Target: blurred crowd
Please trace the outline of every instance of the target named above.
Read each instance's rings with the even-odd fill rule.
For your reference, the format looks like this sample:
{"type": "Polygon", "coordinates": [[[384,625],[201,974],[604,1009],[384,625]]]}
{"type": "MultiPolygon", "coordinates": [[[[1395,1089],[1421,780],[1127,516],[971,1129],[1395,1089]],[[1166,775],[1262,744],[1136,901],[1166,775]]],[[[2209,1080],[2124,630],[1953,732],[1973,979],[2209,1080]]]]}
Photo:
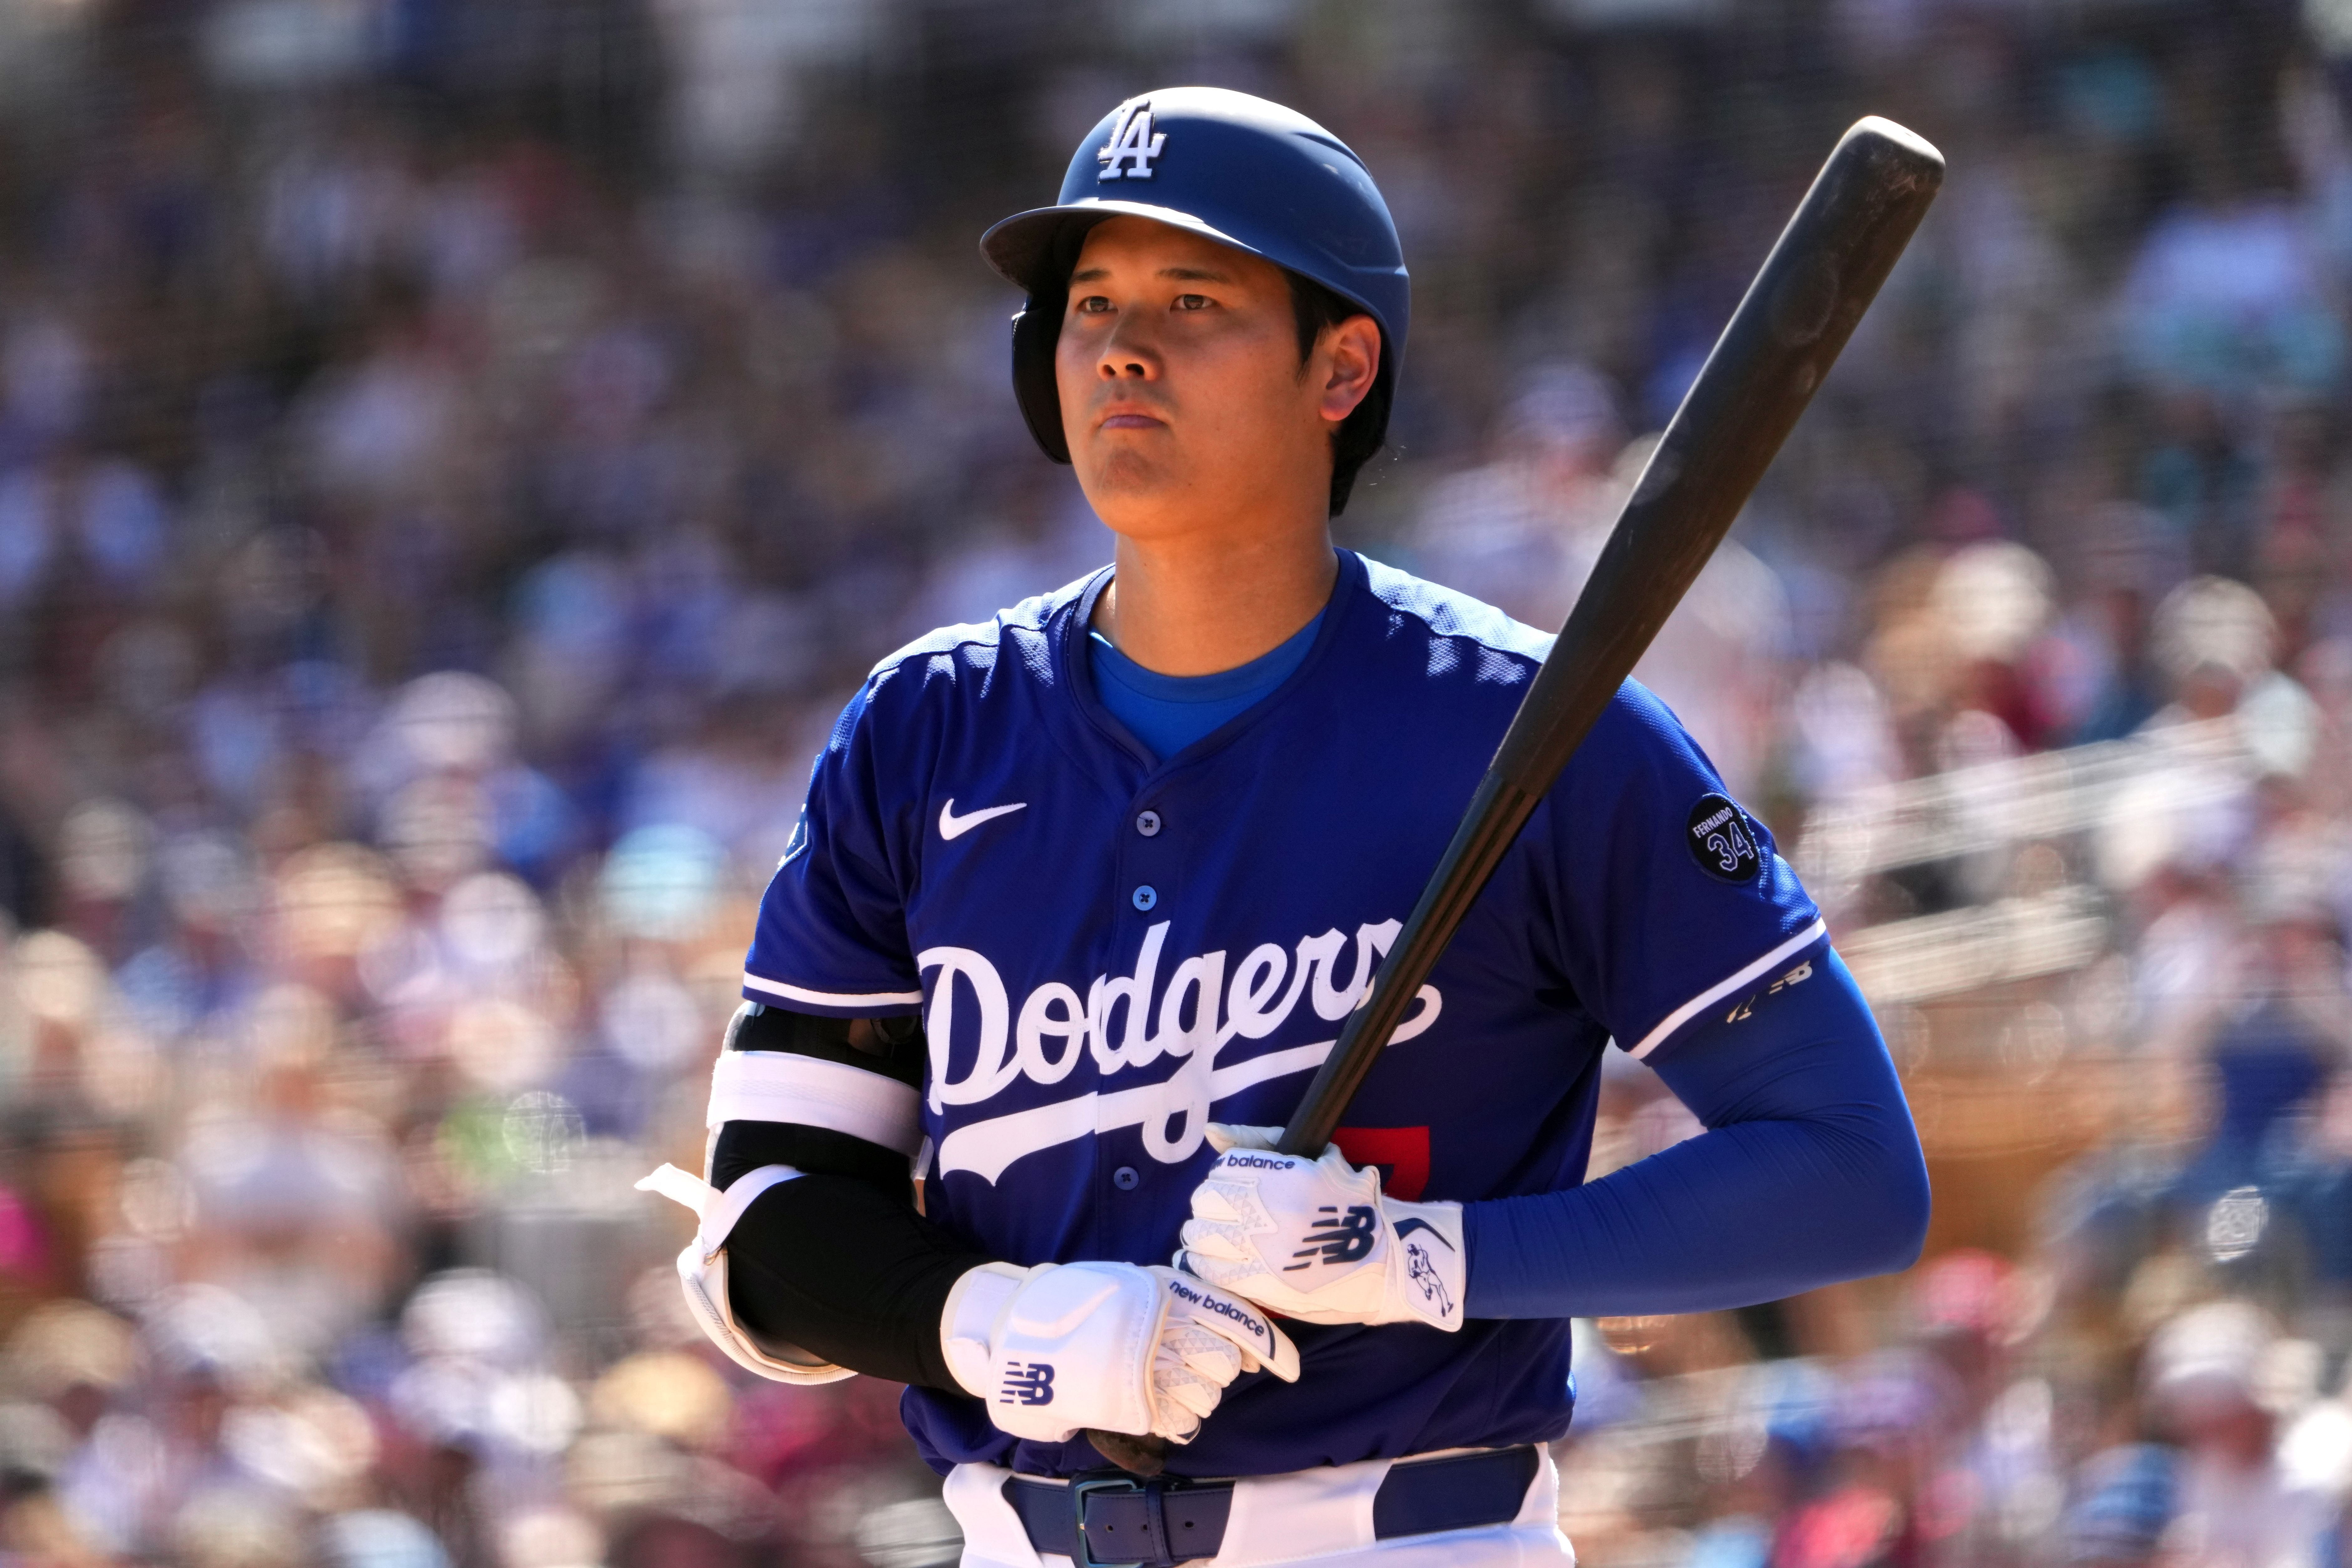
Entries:
{"type": "MultiPolygon", "coordinates": [[[[1938,1219],[1920,1270],[1734,1314],[1580,1324],[1580,1417],[1562,1450],[1564,1521],[1587,1563],[1849,1568],[1878,1563],[2317,1565],[2352,1561],[2352,11],[2337,0],[7,0],[0,5],[0,1563],[217,1568],[625,1568],[950,1562],[953,1530],[876,1383],[795,1390],[751,1381],[698,1341],[668,1271],[683,1221],[630,1183],[658,1160],[698,1163],[704,1083],[763,884],[826,726],[868,664],[909,637],[1068,580],[1108,558],[1108,538],[1022,430],[1006,383],[1008,294],[975,255],[985,222],[1046,198],[1076,137],[1126,92],[1203,79],[1292,100],[1350,140],[1388,193],[1415,278],[1415,322],[1392,439],[1339,524],[1345,542],[1557,626],[1643,459],[1811,172],[1851,118],[1885,111],[1937,142],[1952,168],[1936,212],[1733,536],[1643,667],[1807,875],[1885,1025],[1930,1151],[1938,1219]]],[[[1595,1173],[1695,1131],[1643,1071],[1610,1079],[1595,1173]]]]}

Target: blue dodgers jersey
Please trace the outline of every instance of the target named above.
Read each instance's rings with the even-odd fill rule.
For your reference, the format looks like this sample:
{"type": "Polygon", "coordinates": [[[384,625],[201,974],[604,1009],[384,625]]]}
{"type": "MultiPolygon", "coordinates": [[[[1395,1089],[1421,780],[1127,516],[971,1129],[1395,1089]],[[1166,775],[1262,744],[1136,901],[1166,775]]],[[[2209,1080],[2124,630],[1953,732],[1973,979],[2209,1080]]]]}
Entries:
{"type": "MultiPolygon", "coordinates": [[[[1480,603],[1343,552],[1334,595],[1306,659],[1266,700],[1175,756],[1156,763],[1096,700],[1082,639],[1107,572],[975,625],[944,629],[883,661],[843,715],[814,772],[803,820],[764,899],[743,984],[749,999],[841,1016],[923,1011],[929,1047],[922,1113],[931,1149],[925,1211],[980,1250],[1019,1265],[1097,1258],[1166,1264],[1207,1163],[1206,1121],[1272,1125],[1285,1121],[1435,865],[1551,639],[1480,603]]],[[[1706,757],[1654,695],[1628,681],[1502,863],[1352,1106],[1339,1143],[1401,1197],[1466,1202],[1559,1190],[1584,1178],[1604,1046],[1656,1050],[1706,1005],[1818,938],[1821,919],[1765,831],[1731,803],[1706,757]]],[[[1567,1321],[1474,1321],[1454,1335],[1419,1325],[1319,1327],[1288,1322],[1305,1369],[1295,1385],[1259,1373],[1236,1380],[1196,1440],[1171,1454],[1175,1473],[1224,1477],[1559,1436],[1573,1408],[1567,1321]]],[[[1049,1476],[1099,1464],[1089,1447],[1019,1443],[995,1430],[981,1400],[915,1387],[901,1408],[933,1465],[982,1460],[1049,1476]]]]}

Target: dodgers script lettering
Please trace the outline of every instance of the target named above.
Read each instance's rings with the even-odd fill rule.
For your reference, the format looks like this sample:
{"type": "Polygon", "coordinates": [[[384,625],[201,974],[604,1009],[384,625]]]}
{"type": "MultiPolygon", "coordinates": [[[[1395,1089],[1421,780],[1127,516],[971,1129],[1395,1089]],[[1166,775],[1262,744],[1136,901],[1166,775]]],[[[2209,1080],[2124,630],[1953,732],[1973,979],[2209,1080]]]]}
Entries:
{"type": "MultiPolygon", "coordinates": [[[[930,1049],[928,1102],[934,1116],[952,1106],[985,1104],[1021,1079],[1048,1087],[1066,1080],[1086,1055],[1102,1080],[1122,1078],[1172,1058],[1176,1069],[1159,1082],[1087,1091],[1060,1101],[968,1122],[949,1131],[936,1151],[940,1172],[970,1171],[992,1183],[1023,1156],[1107,1130],[1140,1125],[1147,1152],[1158,1162],[1178,1164],[1198,1150],[1213,1103],[1275,1077],[1313,1069],[1329,1051],[1332,1039],[1275,1049],[1240,1060],[1221,1061],[1230,1046],[1273,1037],[1305,1002],[1326,1024],[1343,1020],[1367,995],[1374,969],[1402,928],[1391,920],[1360,926],[1352,940],[1337,928],[1302,938],[1291,948],[1264,942],[1230,967],[1225,950],[1185,957],[1162,969],[1169,921],[1149,927],[1130,973],[1097,975],[1085,991],[1056,980],[1037,985],[1014,1008],[996,965],[973,948],[937,945],[917,955],[929,980],[926,1029],[930,1049]],[[959,1023],[977,1038],[977,1049],[959,1077],[953,1064],[959,1023]]],[[[1426,984],[1391,1044],[1411,1040],[1434,1024],[1443,1005],[1438,990],[1426,984]]]]}

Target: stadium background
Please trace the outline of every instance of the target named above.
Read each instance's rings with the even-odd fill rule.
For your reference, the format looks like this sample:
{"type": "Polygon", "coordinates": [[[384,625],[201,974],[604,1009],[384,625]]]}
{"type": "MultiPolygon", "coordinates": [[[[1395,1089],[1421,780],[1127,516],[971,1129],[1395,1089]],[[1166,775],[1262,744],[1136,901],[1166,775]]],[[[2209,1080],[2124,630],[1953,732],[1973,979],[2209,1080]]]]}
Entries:
{"type": "MultiPolygon", "coordinates": [[[[974,617],[1104,560],[1108,538],[1022,431],[1004,377],[1010,296],[975,255],[984,223],[1046,196],[1075,139],[1118,97],[1176,80],[1236,85],[1294,102],[1351,141],[1388,193],[1415,278],[1415,325],[1393,437],[1341,524],[1344,541],[1556,626],[1631,470],[1836,132],[1876,110],[1937,141],[1953,174],[1914,251],[1645,670],[1798,858],[1887,1026],[1931,1152],[1938,1218],[1921,1269],[1743,1313],[1582,1325],[1583,1406],[1562,1455],[1565,1521],[1587,1563],[1853,1568],[1871,1563],[2337,1563],[2352,1463],[2352,468],[2344,455],[2352,247],[2352,5],[2247,0],[6,0],[0,4],[0,1562],[243,1568],[624,1568],[944,1562],[950,1528],[877,1384],[793,1390],[747,1381],[693,1338],[668,1278],[682,1217],[628,1184],[659,1158],[696,1163],[704,1079],[762,884],[825,725],[871,660],[929,625],[974,617]]],[[[1599,1164],[1618,1164],[1692,1131],[1636,1068],[1611,1080],[1599,1164]]]]}

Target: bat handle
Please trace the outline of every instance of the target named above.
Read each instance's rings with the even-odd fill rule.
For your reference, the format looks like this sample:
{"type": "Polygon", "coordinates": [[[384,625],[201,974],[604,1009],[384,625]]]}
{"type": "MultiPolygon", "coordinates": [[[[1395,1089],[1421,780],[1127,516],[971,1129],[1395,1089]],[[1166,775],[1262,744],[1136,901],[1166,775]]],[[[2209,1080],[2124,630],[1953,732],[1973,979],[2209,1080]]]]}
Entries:
{"type": "Polygon", "coordinates": [[[1082,1434],[1097,1452],[1120,1468],[1139,1477],[1149,1479],[1163,1474],[1170,1446],[1167,1440],[1153,1435],[1129,1435],[1088,1428],[1082,1434]]]}

